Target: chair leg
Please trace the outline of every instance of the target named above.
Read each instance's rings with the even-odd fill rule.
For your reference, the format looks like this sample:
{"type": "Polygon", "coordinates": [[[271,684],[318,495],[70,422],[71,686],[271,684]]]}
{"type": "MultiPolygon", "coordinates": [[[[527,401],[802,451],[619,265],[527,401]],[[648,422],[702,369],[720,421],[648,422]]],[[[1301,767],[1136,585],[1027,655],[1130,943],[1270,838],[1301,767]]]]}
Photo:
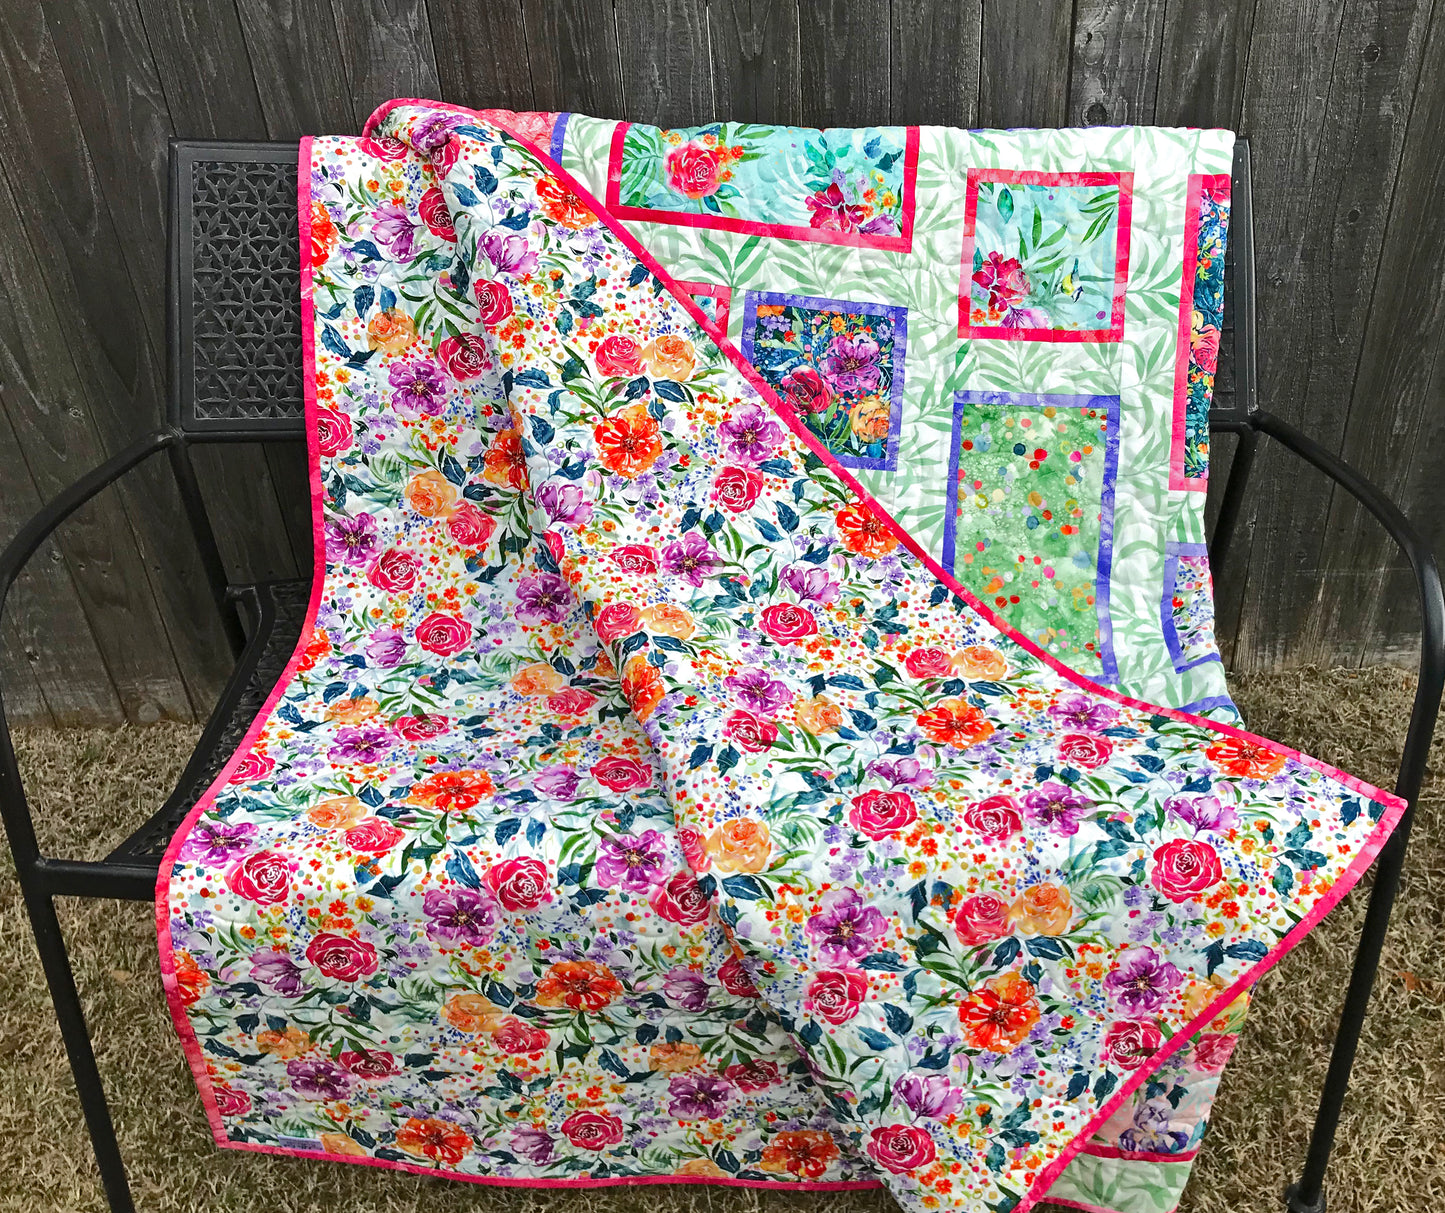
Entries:
{"type": "Polygon", "coordinates": [[[1348,1087],[1393,904],[1397,893],[1407,847],[1413,804],[1379,856],[1363,928],[1350,978],[1301,1180],[1288,1187],[1284,1199],[1288,1213],[1326,1213],[1324,1178],[1348,1087]]]}
{"type": "Polygon", "coordinates": [[[41,890],[26,888],[26,901],[34,934],[93,1147],[107,1201],[112,1213],[134,1213],[135,1208],[66,948],[52,897],[41,890]]]}

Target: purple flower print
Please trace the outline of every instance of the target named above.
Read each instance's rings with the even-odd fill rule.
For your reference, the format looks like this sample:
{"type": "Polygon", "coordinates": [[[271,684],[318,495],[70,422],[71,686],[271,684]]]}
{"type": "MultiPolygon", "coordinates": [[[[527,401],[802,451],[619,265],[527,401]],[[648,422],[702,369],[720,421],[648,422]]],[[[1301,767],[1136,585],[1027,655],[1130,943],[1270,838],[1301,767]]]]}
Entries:
{"type": "Polygon", "coordinates": [[[662,881],[669,873],[666,847],[661,834],[654,830],[648,830],[638,836],[626,835],[601,839],[598,844],[598,857],[595,863],[594,876],[600,885],[610,888],[620,887],[632,893],[643,893],[662,881]]]}
{"type": "Polygon", "coordinates": [[[427,891],[423,900],[423,911],[428,920],[427,931],[429,938],[440,943],[468,944],[477,947],[485,945],[495,932],[498,916],[495,902],[477,890],[453,887],[444,889],[434,888],[427,891]]]}
{"type": "Polygon", "coordinates": [[[723,1079],[699,1073],[674,1074],[669,1081],[669,1115],[682,1120],[713,1120],[719,1117],[730,1102],[733,1091],[732,1084],[723,1079]]]}
{"type": "Polygon", "coordinates": [[[896,787],[907,787],[928,788],[932,782],[932,771],[924,766],[915,758],[910,756],[891,761],[882,759],[873,761],[867,768],[868,773],[896,787]]]}
{"type": "Polygon", "coordinates": [[[1049,714],[1069,729],[1085,732],[1099,733],[1113,725],[1119,716],[1117,710],[1105,704],[1081,695],[1070,695],[1061,699],[1048,709],[1049,714]]]}
{"type": "Polygon", "coordinates": [[[563,766],[548,769],[535,777],[532,782],[534,788],[555,799],[569,802],[575,798],[580,782],[580,777],[574,768],[563,766]]]}
{"type": "Polygon", "coordinates": [[[518,582],[516,592],[517,605],[515,612],[517,620],[530,624],[559,623],[566,619],[572,599],[567,582],[560,576],[550,573],[542,573],[535,576],[524,577],[518,582]]]}
{"type": "Polygon", "coordinates": [[[1124,1150],[1151,1153],[1172,1153],[1184,1150],[1189,1140],[1189,1134],[1170,1129],[1172,1108],[1166,1097],[1157,1097],[1147,1101],[1136,1110],[1133,1119],[1133,1126],[1123,1131],[1118,1138],[1119,1146],[1124,1150]]]}
{"type": "Polygon", "coordinates": [[[414,252],[418,226],[402,207],[388,204],[375,207],[373,212],[372,235],[394,260],[403,261],[410,260],[414,252]]]}
{"type": "Polygon", "coordinates": [[[735,409],[729,418],[718,425],[717,430],[724,455],[729,459],[741,463],[755,464],[763,462],[776,453],[783,440],[784,434],[782,427],[756,402],[746,402],[735,409]]]}
{"type": "Polygon", "coordinates": [[[342,561],[350,565],[366,564],[375,554],[378,547],[378,533],[375,518],[369,514],[363,513],[354,518],[340,515],[327,519],[325,526],[328,555],[339,555],[342,561]]]}
{"type": "Polygon", "coordinates": [[[446,144],[451,138],[456,127],[463,124],[464,120],[460,115],[433,112],[417,122],[413,129],[411,139],[413,147],[422,154],[429,155],[446,144]]]}
{"type": "Polygon", "coordinates": [[[1058,781],[1048,781],[1024,796],[1025,815],[1030,824],[1043,825],[1057,833],[1068,836],[1076,834],[1083,818],[1094,807],[1094,803],[1058,781]]]}
{"type": "Polygon", "coordinates": [[[494,229],[483,234],[479,242],[482,250],[498,273],[521,277],[536,271],[539,256],[531,250],[527,238],[517,233],[505,233],[494,229]]]}
{"type": "Polygon", "coordinates": [[[789,566],[781,575],[781,582],[802,600],[815,601],[825,605],[830,604],[836,599],[841,585],[832,579],[825,570],[815,565],[799,564],[789,566]]]}
{"type": "Polygon", "coordinates": [[[700,974],[686,968],[674,968],[667,973],[664,979],[663,993],[668,1001],[682,1010],[696,1012],[703,1010],[708,1003],[709,982],[700,974]]]}
{"type": "Polygon", "coordinates": [[[1150,946],[1131,946],[1121,954],[1119,965],[1105,977],[1104,984],[1125,1017],[1139,1018],[1156,1012],[1164,1005],[1170,994],[1182,982],[1182,975],[1176,967],[1162,958],[1150,946]]]}
{"type": "Polygon", "coordinates": [[[393,391],[393,404],[406,417],[428,416],[435,417],[444,411],[447,381],[441,369],[432,361],[393,364],[388,373],[389,382],[393,391]]]}
{"type": "Polygon", "coordinates": [[[345,1099],[351,1092],[354,1080],[351,1074],[340,1065],[326,1058],[311,1059],[305,1058],[296,1058],[287,1062],[286,1069],[293,1090],[302,1095],[325,1101],[345,1099]]]}
{"type": "Polygon", "coordinates": [[[283,997],[296,998],[303,994],[307,987],[302,978],[302,971],[285,952],[267,951],[251,959],[250,978],[259,985],[283,997]]]}
{"type": "Polygon", "coordinates": [[[384,668],[391,668],[401,663],[406,653],[406,642],[402,633],[396,628],[382,628],[373,633],[363,647],[367,658],[373,665],[384,668]]]}
{"type": "Polygon", "coordinates": [[[821,911],[808,920],[807,931],[817,945],[824,960],[830,964],[843,965],[870,954],[886,931],[886,921],[876,908],[865,904],[855,888],[832,889],[821,896],[821,911]]]}
{"type": "Polygon", "coordinates": [[[232,823],[204,816],[197,823],[185,841],[183,854],[186,859],[212,865],[222,864],[239,852],[252,849],[252,842],[257,831],[256,825],[248,822],[232,823]]]}
{"type": "Polygon", "coordinates": [[[389,729],[378,725],[347,726],[338,731],[328,755],[335,760],[363,763],[378,763],[390,751],[393,739],[389,729]]]}
{"type": "Polygon", "coordinates": [[[540,1165],[551,1161],[553,1154],[553,1138],[545,1130],[528,1126],[513,1130],[510,1139],[513,1150],[518,1157],[533,1165],[540,1165]]]}
{"type": "Polygon", "coordinates": [[[957,1111],[964,1103],[964,1092],[952,1086],[946,1075],[939,1073],[926,1074],[907,1073],[894,1083],[894,1093],[907,1107],[917,1115],[940,1119],[957,1111]]]}
{"type": "Polygon", "coordinates": [[[705,538],[697,532],[689,532],[679,541],[667,544],[662,550],[662,565],[667,572],[681,577],[694,587],[702,587],[705,578],[712,576],[725,563],[712,549],[705,538]]]}
{"type": "Polygon", "coordinates": [[[537,502],[553,521],[574,527],[586,524],[592,518],[592,504],[584,499],[582,488],[574,482],[554,479],[544,483],[536,492],[537,502]]]}
{"type": "Polygon", "coordinates": [[[1238,825],[1238,816],[1233,807],[1223,805],[1216,796],[1200,796],[1196,797],[1176,796],[1164,802],[1167,812],[1188,824],[1197,832],[1201,830],[1222,833],[1238,825]]]}
{"type": "Polygon", "coordinates": [[[833,338],[822,360],[820,371],[834,392],[849,392],[867,395],[878,392],[883,382],[879,362],[881,348],[873,338],[864,333],[850,334],[844,333],[833,338]]]}
{"type": "Polygon", "coordinates": [[[756,713],[769,717],[773,716],[793,699],[792,691],[782,682],[772,677],[766,670],[754,667],[745,670],[740,674],[727,677],[723,682],[727,689],[737,696],[743,705],[756,713]]]}
{"type": "Polygon", "coordinates": [[[859,230],[862,234],[873,235],[897,235],[899,230],[894,216],[886,213],[875,216],[862,225],[859,230]]]}

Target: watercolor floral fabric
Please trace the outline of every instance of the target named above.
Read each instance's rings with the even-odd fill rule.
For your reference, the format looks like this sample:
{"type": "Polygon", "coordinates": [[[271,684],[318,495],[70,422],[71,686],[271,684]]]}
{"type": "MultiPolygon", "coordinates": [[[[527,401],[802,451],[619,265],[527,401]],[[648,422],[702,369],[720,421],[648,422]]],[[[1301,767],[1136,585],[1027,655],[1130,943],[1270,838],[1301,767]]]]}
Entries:
{"type": "Polygon", "coordinates": [[[886,514],[798,414],[584,187],[545,154],[547,129],[522,117],[402,102],[386,108],[362,139],[321,138],[302,145],[303,270],[319,574],[304,640],[255,729],[173,842],[157,891],[162,960],[170,1003],[219,1143],[532,1185],[670,1181],[888,1187],[906,1208],[1023,1209],[1042,1196],[1131,1211],[1167,1208],[1238,1024],[1237,996],[1355,881],[1404,808],[1395,798],[1246,733],[1102,692],[1000,622],[886,514]],[[1174,1174],[1121,1171],[1116,1164],[1162,1153],[1174,1174]]]}

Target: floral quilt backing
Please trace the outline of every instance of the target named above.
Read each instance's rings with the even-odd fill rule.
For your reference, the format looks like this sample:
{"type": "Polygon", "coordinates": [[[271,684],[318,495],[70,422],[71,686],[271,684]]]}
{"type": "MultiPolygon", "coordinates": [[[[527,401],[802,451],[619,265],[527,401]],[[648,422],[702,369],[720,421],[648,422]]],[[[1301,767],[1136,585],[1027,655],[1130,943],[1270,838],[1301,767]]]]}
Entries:
{"type": "MultiPolygon", "coordinates": [[[[1176,1202],[1251,986],[1359,877],[1404,808],[1394,797],[1240,730],[1107,691],[1060,660],[1055,639],[1092,657],[1079,552],[1099,551],[1110,463],[1130,441],[1131,383],[1109,379],[1105,340],[1061,339],[1060,382],[998,384],[970,347],[1018,358],[1022,340],[958,337],[971,285],[948,313],[955,371],[938,382],[980,513],[1012,491],[1021,511],[950,532],[975,561],[941,560],[928,523],[905,527],[861,479],[906,466],[912,351],[944,339],[915,302],[841,282],[826,294],[780,288],[739,304],[629,234],[614,206],[830,233],[815,246],[889,257],[944,218],[923,192],[937,135],[790,132],[803,204],[761,187],[769,135],[749,126],[635,144],[685,201],[606,161],[595,192],[558,163],[577,121],[401,101],[382,108],[363,137],[305,140],[301,155],[303,287],[317,576],[303,641],[249,736],[175,838],[157,887],[161,958],[172,1010],[219,1144],[533,1186],[666,1182],[888,1188],[906,1209],[1023,1210],[1044,1196],[1089,1208],[1164,1213],[1176,1202]],[[1061,609],[1023,634],[1009,623],[1026,587],[1061,609]],[[748,316],[778,320],[740,344],[730,334],[748,316]]],[[[1046,270],[1050,233],[1030,178],[1013,204],[1032,254],[1023,276],[1049,294],[1023,329],[1102,333],[1117,320],[1106,254],[1046,270]]],[[[1170,327],[1181,305],[1173,209],[1134,181],[1131,208],[1075,198],[1068,233],[1120,248],[1130,221],[1128,274],[1173,281],[1170,327]]],[[[1197,613],[1153,599],[1152,618],[1193,674],[1203,641],[1197,613]]],[[[1023,158],[1037,132],[974,133],[987,160],[1023,158]]],[[[1200,576],[1176,541],[1168,593],[1180,597],[1200,576]]],[[[619,125],[599,145],[627,152],[634,135],[619,125]]],[[[1126,547],[1115,484],[1113,553],[1126,547]]],[[[1175,347],[1151,355],[1174,382],[1175,347]]]]}

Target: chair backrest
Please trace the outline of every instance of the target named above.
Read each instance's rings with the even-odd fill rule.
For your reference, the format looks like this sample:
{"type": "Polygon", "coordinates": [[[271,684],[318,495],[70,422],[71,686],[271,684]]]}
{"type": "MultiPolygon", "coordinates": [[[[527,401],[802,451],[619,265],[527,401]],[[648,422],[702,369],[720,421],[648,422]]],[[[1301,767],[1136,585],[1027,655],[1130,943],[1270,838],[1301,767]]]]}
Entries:
{"type": "MultiPolygon", "coordinates": [[[[170,423],[191,434],[259,440],[299,437],[304,433],[297,212],[297,143],[173,140],[170,147],[170,423]]],[[[1249,143],[1243,137],[1236,142],[1230,238],[1227,246],[1224,328],[1210,420],[1212,429],[1237,429],[1257,409],[1254,257],[1249,143]]]]}

